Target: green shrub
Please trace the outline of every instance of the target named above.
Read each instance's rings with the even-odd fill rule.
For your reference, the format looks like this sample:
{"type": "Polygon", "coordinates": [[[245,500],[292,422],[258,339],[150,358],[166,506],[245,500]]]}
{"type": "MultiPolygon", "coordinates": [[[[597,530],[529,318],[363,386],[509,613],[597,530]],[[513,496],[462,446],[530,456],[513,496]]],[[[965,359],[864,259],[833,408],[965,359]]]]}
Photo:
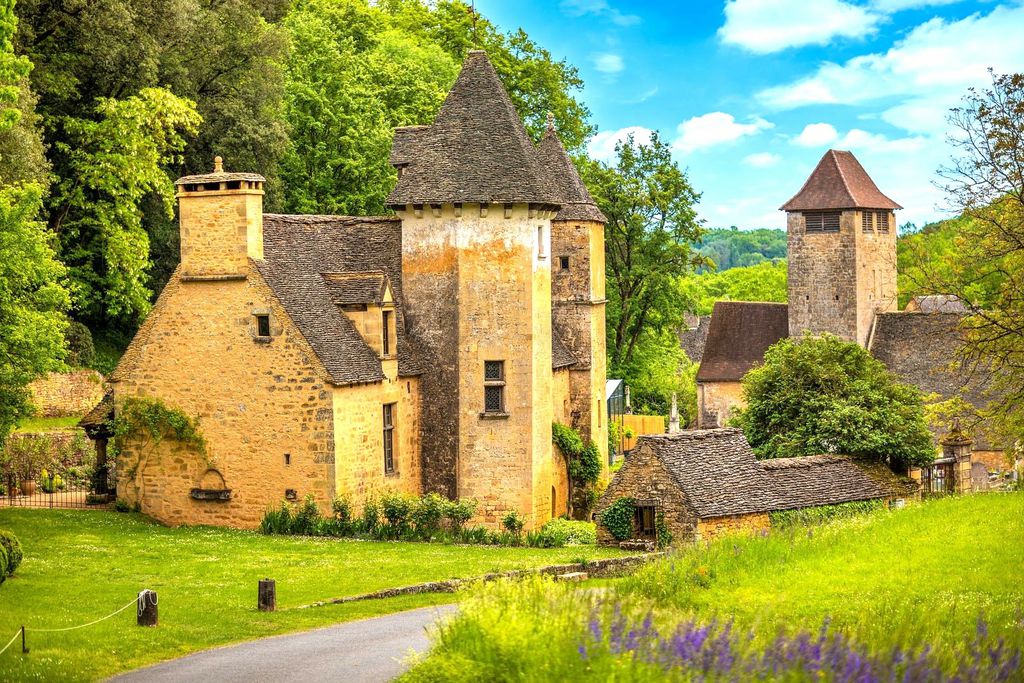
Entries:
{"type": "Polygon", "coordinates": [[[334,528],[337,534],[343,536],[350,536],[354,531],[354,520],[351,505],[347,497],[343,496],[337,496],[332,501],[332,508],[334,528]]]}
{"type": "Polygon", "coordinates": [[[627,497],[620,497],[601,513],[600,522],[612,535],[616,539],[620,541],[629,539],[633,534],[633,523],[635,511],[635,502],[633,498],[627,497]]]}
{"type": "Polygon", "coordinates": [[[797,525],[814,525],[823,524],[835,520],[858,516],[886,508],[883,500],[868,500],[851,502],[793,510],[776,511],[768,513],[772,528],[783,529],[797,525]]]}
{"type": "Polygon", "coordinates": [[[655,527],[656,532],[657,548],[662,549],[669,547],[673,540],[673,535],[666,524],[664,512],[658,512],[656,516],[655,527]]]}
{"type": "Polygon", "coordinates": [[[596,529],[594,523],[585,521],[569,520],[562,518],[556,518],[548,521],[540,530],[540,547],[559,547],[581,545],[596,545],[596,529]]]}
{"type": "Polygon", "coordinates": [[[444,513],[449,522],[450,528],[453,533],[457,534],[461,532],[468,521],[474,516],[478,504],[475,499],[461,499],[453,501],[447,501],[444,513]]]}
{"type": "Polygon", "coordinates": [[[502,527],[518,541],[520,538],[525,524],[525,520],[517,510],[513,509],[506,512],[501,521],[502,527]]]}
{"type": "Polygon", "coordinates": [[[442,520],[450,503],[447,499],[436,493],[429,493],[418,499],[412,507],[411,516],[415,528],[416,536],[428,540],[439,533],[442,520]]]}
{"type": "Polygon", "coordinates": [[[8,576],[13,574],[20,565],[23,559],[23,552],[20,542],[12,532],[7,530],[0,530],[0,548],[4,549],[6,557],[5,564],[0,563],[0,574],[5,572],[8,576]]]}
{"type": "Polygon", "coordinates": [[[410,514],[412,510],[412,500],[408,496],[398,493],[390,492],[381,497],[381,511],[387,523],[386,535],[390,538],[399,538],[407,531],[410,514]]]}
{"type": "Polygon", "coordinates": [[[380,505],[375,496],[371,495],[364,504],[361,522],[362,531],[368,534],[374,534],[378,531],[380,524],[380,505]]]}
{"type": "Polygon", "coordinates": [[[113,507],[114,511],[124,513],[130,512],[132,509],[130,505],[124,500],[119,498],[114,503],[113,507]]]}
{"type": "Polygon", "coordinates": [[[9,561],[8,553],[4,547],[0,545],[0,585],[4,582],[8,576],[7,568],[9,561]]]}
{"type": "Polygon", "coordinates": [[[322,535],[322,531],[323,519],[315,498],[312,494],[307,494],[304,498],[303,502],[296,511],[292,519],[291,533],[298,535],[306,535],[311,536],[322,535]]]}
{"type": "Polygon", "coordinates": [[[76,321],[71,321],[65,332],[65,338],[68,350],[67,364],[74,368],[89,367],[94,363],[95,349],[92,335],[89,329],[81,323],[76,321]]]}
{"type": "Polygon", "coordinates": [[[291,534],[292,522],[291,508],[286,501],[282,501],[279,507],[268,509],[261,522],[259,529],[262,534],[291,534]]]}

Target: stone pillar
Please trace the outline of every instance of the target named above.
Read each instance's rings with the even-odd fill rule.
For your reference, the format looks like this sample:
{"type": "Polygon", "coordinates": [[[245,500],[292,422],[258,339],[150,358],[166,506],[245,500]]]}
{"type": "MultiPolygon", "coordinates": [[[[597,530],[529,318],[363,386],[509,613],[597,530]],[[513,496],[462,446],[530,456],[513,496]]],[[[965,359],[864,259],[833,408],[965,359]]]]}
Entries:
{"type": "Polygon", "coordinates": [[[941,441],[944,458],[952,458],[954,462],[954,489],[956,493],[966,493],[972,491],[972,481],[971,477],[973,441],[961,430],[958,419],[954,424],[952,429],[941,441]]]}
{"type": "Polygon", "coordinates": [[[669,418],[668,433],[671,434],[679,433],[681,431],[680,426],[680,421],[677,400],[677,395],[674,391],[672,395],[672,400],[669,418]]]}

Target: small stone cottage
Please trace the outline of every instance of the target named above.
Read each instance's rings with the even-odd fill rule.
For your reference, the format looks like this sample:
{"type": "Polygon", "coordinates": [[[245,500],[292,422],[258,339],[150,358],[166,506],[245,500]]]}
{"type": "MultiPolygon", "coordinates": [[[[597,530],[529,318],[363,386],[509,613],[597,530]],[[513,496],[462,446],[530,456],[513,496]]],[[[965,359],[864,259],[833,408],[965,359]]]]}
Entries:
{"type": "MultiPolygon", "coordinates": [[[[740,429],[710,429],[643,437],[617,473],[596,507],[598,515],[622,497],[634,499],[634,540],[656,540],[658,515],[664,515],[664,522],[675,543],[708,540],[727,532],[767,530],[770,526],[769,512],[806,508],[858,501],[881,500],[887,502],[915,495],[918,486],[897,476],[884,466],[838,455],[825,455],[758,461],[740,429]]],[[[598,523],[598,542],[608,545],[617,543],[609,531],[598,523]]]]}

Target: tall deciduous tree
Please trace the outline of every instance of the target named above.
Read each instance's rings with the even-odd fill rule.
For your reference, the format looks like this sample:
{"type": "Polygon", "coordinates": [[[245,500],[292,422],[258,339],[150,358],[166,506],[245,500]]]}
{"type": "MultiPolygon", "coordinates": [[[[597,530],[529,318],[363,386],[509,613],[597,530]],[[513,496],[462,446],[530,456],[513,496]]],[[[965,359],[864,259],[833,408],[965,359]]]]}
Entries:
{"type": "Polygon", "coordinates": [[[949,139],[958,152],[949,166],[940,170],[950,204],[961,213],[961,217],[945,228],[950,244],[921,265],[916,284],[922,293],[955,294],[970,305],[970,314],[963,322],[966,341],[959,358],[989,386],[993,399],[987,413],[1008,446],[1024,438],[1024,239],[1024,74],[993,75],[991,88],[969,91],[962,105],[951,112],[950,121],[954,131],[949,139]]]}
{"type": "MultiPolygon", "coordinates": [[[[14,56],[12,42],[17,23],[14,11],[14,0],[0,0],[0,156],[0,258],[0,449],[19,419],[32,411],[26,385],[45,372],[59,367],[63,352],[65,320],[63,312],[68,302],[67,292],[60,283],[65,271],[56,260],[44,225],[36,220],[42,205],[42,187],[39,183],[21,182],[33,178],[33,171],[24,171],[16,159],[13,163],[6,156],[19,147],[2,143],[25,138],[12,137],[11,133],[24,123],[21,119],[26,97],[25,78],[31,66],[28,59],[14,56]]],[[[32,132],[31,121],[22,131],[32,132]]]]}
{"type": "Polygon", "coordinates": [[[877,360],[856,343],[844,341],[832,335],[783,339],[767,350],[763,364],[747,373],[743,380],[743,392],[747,405],[733,419],[742,428],[755,453],[762,458],[790,457],[830,453],[856,456],[882,461],[899,471],[911,466],[922,466],[934,461],[935,447],[926,422],[923,397],[916,387],[902,383],[877,360]]]}
{"type": "Polygon", "coordinates": [[[647,339],[666,329],[677,329],[685,308],[676,293],[676,280],[707,260],[691,246],[703,234],[694,207],[699,197],[684,173],[672,159],[670,149],[655,133],[649,144],[639,144],[631,137],[616,146],[617,159],[614,167],[595,162],[584,163],[584,180],[607,219],[605,238],[608,307],[607,318],[609,363],[612,369],[630,364],[639,346],[647,339]]]}

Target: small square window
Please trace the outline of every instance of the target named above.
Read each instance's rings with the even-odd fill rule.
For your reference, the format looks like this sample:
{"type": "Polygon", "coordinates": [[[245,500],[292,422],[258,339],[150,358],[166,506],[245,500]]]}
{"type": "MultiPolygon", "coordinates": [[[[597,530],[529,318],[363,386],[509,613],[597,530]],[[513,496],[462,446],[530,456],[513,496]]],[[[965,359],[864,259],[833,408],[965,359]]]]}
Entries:
{"type": "Polygon", "coordinates": [[[485,412],[503,412],[503,396],[504,386],[485,386],[485,412]]]}
{"type": "Polygon", "coordinates": [[[569,256],[559,256],[560,270],[569,270],[569,256]]]}
{"type": "Polygon", "coordinates": [[[270,318],[268,314],[258,314],[255,316],[256,322],[256,332],[258,337],[271,337],[270,318]]]}
{"type": "Polygon", "coordinates": [[[504,361],[485,361],[484,372],[484,377],[485,381],[502,381],[504,378],[504,361]]]}

